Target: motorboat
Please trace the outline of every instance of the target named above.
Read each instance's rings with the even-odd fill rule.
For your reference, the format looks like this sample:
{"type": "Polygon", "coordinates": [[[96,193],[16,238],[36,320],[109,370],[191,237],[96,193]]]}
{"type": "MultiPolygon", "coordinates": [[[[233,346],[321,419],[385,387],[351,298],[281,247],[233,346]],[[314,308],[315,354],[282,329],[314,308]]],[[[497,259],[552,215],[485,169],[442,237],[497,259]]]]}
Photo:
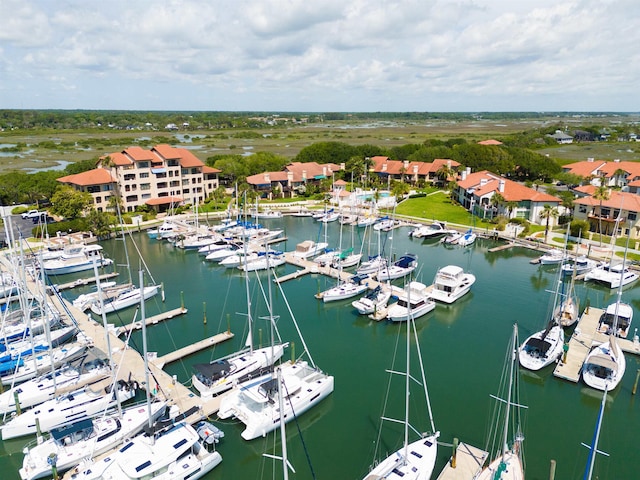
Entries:
{"type": "Polygon", "coordinates": [[[307,240],[297,244],[295,251],[291,252],[293,256],[298,258],[307,259],[315,256],[321,254],[328,245],[328,242],[319,242],[317,243],[311,240],[307,240]]]}
{"type": "Polygon", "coordinates": [[[612,289],[627,285],[637,280],[639,275],[633,271],[624,263],[618,263],[614,265],[606,263],[595,268],[586,274],[584,278],[585,282],[591,280],[605,285],[612,289]]]}
{"type": "Polygon", "coordinates": [[[409,253],[402,256],[395,262],[391,265],[377,272],[377,279],[380,281],[385,281],[392,280],[404,277],[413,272],[417,267],[417,256],[409,253]]]}
{"type": "Polygon", "coordinates": [[[611,334],[621,338],[627,338],[633,317],[633,307],[627,303],[615,302],[609,305],[599,319],[598,330],[600,333],[611,334]],[[616,331],[613,331],[614,323],[616,323],[616,331]]]}
{"type": "Polygon", "coordinates": [[[220,262],[222,260],[230,256],[238,254],[242,249],[241,245],[235,244],[231,244],[225,248],[218,249],[207,254],[205,258],[208,261],[220,262]]]}
{"type": "Polygon", "coordinates": [[[378,285],[364,296],[359,299],[352,302],[352,306],[362,315],[367,315],[372,314],[386,307],[391,295],[391,288],[383,288],[379,285],[378,285]]]}
{"type": "Polygon", "coordinates": [[[462,232],[452,231],[445,236],[445,237],[441,239],[441,242],[446,245],[457,245],[460,239],[462,238],[463,234],[462,232]]]}
{"type": "Polygon", "coordinates": [[[574,271],[576,275],[581,275],[585,274],[589,272],[598,266],[600,262],[589,258],[583,255],[576,258],[572,261],[563,263],[561,268],[564,275],[570,275],[574,273],[574,271]]]}
{"type": "Polygon", "coordinates": [[[439,237],[450,233],[450,230],[446,229],[444,224],[441,222],[434,222],[428,225],[421,225],[413,229],[408,235],[414,238],[424,238],[426,239],[439,237]]]}
{"type": "Polygon", "coordinates": [[[388,231],[392,229],[396,224],[395,220],[391,218],[387,217],[382,217],[375,222],[373,226],[374,231],[375,230],[388,231]]]}
{"type": "Polygon", "coordinates": [[[259,258],[258,252],[252,251],[246,253],[242,250],[238,250],[234,255],[227,256],[220,261],[219,264],[227,268],[234,268],[257,259],[259,258]]]}
{"type": "Polygon", "coordinates": [[[540,256],[538,260],[541,265],[556,265],[562,263],[566,256],[565,252],[559,249],[554,248],[546,252],[541,256],[540,256]]]}
{"type": "Polygon", "coordinates": [[[470,273],[465,273],[461,267],[453,265],[449,265],[439,269],[436,273],[432,290],[429,295],[431,299],[446,303],[452,303],[470,291],[471,287],[475,282],[476,276],[470,273]]]}
{"type": "Polygon", "coordinates": [[[336,221],[340,218],[340,213],[335,211],[331,212],[329,212],[322,216],[317,220],[324,223],[328,223],[336,221]]]}
{"type": "Polygon", "coordinates": [[[79,255],[69,255],[64,253],[59,258],[42,262],[42,266],[46,274],[51,275],[61,275],[89,270],[93,268],[94,263],[99,267],[110,265],[114,262],[104,257],[102,251],[102,246],[95,244],[90,245],[83,245],[76,247],[81,250],[79,255]]]}
{"type": "Polygon", "coordinates": [[[564,332],[561,326],[552,321],[550,321],[545,329],[535,333],[527,338],[523,344],[519,347],[518,354],[520,365],[529,370],[537,371],[556,361],[563,354],[564,340],[564,332]]]}
{"type": "Polygon", "coordinates": [[[401,322],[406,321],[410,318],[418,318],[434,310],[436,305],[434,301],[429,298],[429,289],[424,284],[412,280],[400,295],[397,302],[389,307],[387,311],[387,319],[394,322],[401,322]]]}
{"type": "Polygon", "coordinates": [[[222,250],[229,247],[233,243],[227,239],[219,239],[207,245],[203,246],[198,249],[198,254],[208,255],[208,254],[218,250],[222,250]]]}
{"type": "Polygon", "coordinates": [[[221,399],[218,417],[222,419],[236,418],[246,426],[241,435],[243,439],[250,440],[263,436],[279,427],[282,420],[288,422],[298,417],[316,405],[333,392],[335,378],[311,366],[307,361],[300,360],[281,365],[282,389],[284,412],[281,412],[278,403],[278,382],[273,373],[267,374],[242,384],[235,388],[221,399]]]}
{"type": "Polygon", "coordinates": [[[282,216],[282,212],[277,210],[268,209],[266,210],[258,211],[254,211],[251,215],[255,218],[271,219],[274,218],[281,218],[282,216]]]}
{"type": "Polygon", "coordinates": [[[369,275],[356,275],[358,274],[352,276],[347,280],[332,288],[318,294],[316,297],[323,300],[324,303],[350,298],[362,293],[368,289],[368,283],[369,275]]]}
{"type": "Polygon", "coordinates": [[[378,219],[378,217],[374,215],[364,215],[366,216],[359,217],[356,223],[357,227],[366,227],[374,225],[378,219]]]}

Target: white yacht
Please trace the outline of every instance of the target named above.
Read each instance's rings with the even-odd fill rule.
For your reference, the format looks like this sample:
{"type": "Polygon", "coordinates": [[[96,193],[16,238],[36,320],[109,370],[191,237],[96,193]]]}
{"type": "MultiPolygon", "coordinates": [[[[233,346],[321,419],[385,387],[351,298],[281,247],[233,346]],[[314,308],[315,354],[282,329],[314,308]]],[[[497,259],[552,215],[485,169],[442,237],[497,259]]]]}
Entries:
{"type": "Polygon", "coordinates": [[[605,285],[612,289],[627,285],[637,280],[638,278],[638,274],[631,270],[624,263],[618,263],[612,266],[610,263],[606,263],[595,268],[586,274],[584,278],[585,282],[591,280],[605,285]]]}
{"type": "Polygon", "coordinates": [[[286,263],[286,260],[282,252],[270,251],[266,253],[260,252],[257,258],[242,264],[237,267],[238,268],[245,271],[251,271],[273,269],[286,263]]]}
{"type": "Polygon", "coordinates": [[[444,224],[440,222],[434,222],[428,225],[422,225],[415,228],[408,235],[414,238],[426,238],[424,239],[434,238],[448,234],[450,231],[446,229],[444,224]]]}
{"type": "Polygon", "coordinates": [[[103,311],[107,314],[115,312],[135,305],[140,305],[141,297],[145,300],[154,297],[160,290],[161,285],[149,285],[142,288],[132,285],[128,288],[121,291],[116,295],[107,298],[103,298],[103,309],[101,306],[99,301],[92,304],[90,308],[93,313],[97,315],[102,315],[103,311]]]}
{"type": "Polygon", "coordinates": [[[472,273],[465,273],[461,267],[453,265],[448,265],[438,270],[435,276],[433,288],[429,295],[431,299],[446,303],[452,303],[470,291],[471,287],[475,282],[476,278],[472,273]]]}
{"type": "Polygon", "coordinates": [[[591,387],[602,391],[615,389],[621,381],[626,369],[626,361],[623,352],[614,335],[610,335],[608,341],[594,348],[588,355],[582,367],[582,377],[584,382],[591,387]]]}
{"type": "Polygon", "coordinates": [[[434,301],[429,299],[429,289],[423,284],[419,282],[413,281],[405,288],[404,292],[400,295],[397,303],[391,305],[387,311],[387,317],[390,321],[397,322],[403,322],[408,320],[410,315],[414,319],[418,318],[434,310],[436,305],[434,301]]]}
{"type": "Polygon", "coordinates": [[[566,256],[564,251],[554,248],[541,255],[538,259],[540,264],[545,265],[556,265],[562,263],[566,256]]]}
{"type": "Polygon", "coordinates": [[[301,258],[306,259],[313,257],[320,254],[325,250],[328,245],[328,242],[319,242],[317,243],[311,240],[307,240],[297,244],[295,251],[291,252],[293,256],[301,258]]]}
{"type": "Polygon", "coordinates": [[[282,392],[285,412],[281,412],[278,406],[278,384],[275,375],[271,373],[257,378],[239,386],[222,398],[218,415],[222,420],[233,417],[244,423],[246,428],[241,435],[243,439],[248,440],[263,436],[279,427],[283,418],[286,423],[302,414],[317,404],[333,392],[334,384],[334,377],[326,374],[318,369],[311,366],[308,362],[299,360],[294,363],[288,363],[281,365],[282,384],[282,392]]]}
{"type": "Polygon", "coordinates": [[[583,255],[576,258],[573,261],[564,263],[561,268],[564,275],[571,275],[575,272],[576,275],[581,275],[585,274],[589,272],[598,266],[600,262],[589,258],[583,255]]]}
{"type": "Polygon", "coordinates": [[[457,241],[457,245],[463,246],[463,247],[472,245],[475,241],[477,237],[476,233],[473,232],[470,228],[468,231],[463,234],[462,235],[457,241]]]}
{"type": "Polygon", "coordinates": [[[93,268],[94,261],[99,268],[113,264],[113,261],[104,257],[102,253],[102,246],[95,244],[90,245],[80,245],[76,247],[79,249],[79,255],[63,253],[59,258],[42,261],[42,266],[46,274],[51,275],[59,275],[89,270],[93,268]]]}
{"type": "Polygon", "coordinates": [[[387,264],[387,259],[381,255],[377,255],[368,258],[364,263],[363,261],[356,270],[356,274],[376,274],[380,271],[386,268],[387,264]]]}

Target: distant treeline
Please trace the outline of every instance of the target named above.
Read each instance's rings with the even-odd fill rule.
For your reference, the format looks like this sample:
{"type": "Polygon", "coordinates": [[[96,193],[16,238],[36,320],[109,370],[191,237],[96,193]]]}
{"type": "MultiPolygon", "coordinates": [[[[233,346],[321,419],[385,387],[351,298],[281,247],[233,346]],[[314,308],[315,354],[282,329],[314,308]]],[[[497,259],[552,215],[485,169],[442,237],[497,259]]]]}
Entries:
{"type": "Polygon", "coordinates": [[[180,129],[199,130],[230,128],[272,128],[279,125],[304,122],[309,123],[319,123],[329,121],[420,121],[437,120],[458,121],[481,120],[505,121],[521,119],[548,119],[576,118],[589,119],[588,123],[593,124],[607,117],[616,117],[622,122],[632,114],[594,112],[590,113],[556,112],[323,112],[276,112],[254,111],[239,112],[173,111],[65,110],[13,110],[5,109],[0,111],[0,129],[8,130],[21,129],[52,129],[56,130],[99,129],[134,129],[147,130],[164,129],[171,124],[180,129]]]}

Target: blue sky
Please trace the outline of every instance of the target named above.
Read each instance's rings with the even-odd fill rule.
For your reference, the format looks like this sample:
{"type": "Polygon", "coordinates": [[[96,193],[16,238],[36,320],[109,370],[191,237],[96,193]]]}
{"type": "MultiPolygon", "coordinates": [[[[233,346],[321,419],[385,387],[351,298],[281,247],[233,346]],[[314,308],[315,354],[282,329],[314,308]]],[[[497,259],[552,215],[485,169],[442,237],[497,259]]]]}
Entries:
{"type": "Polygon", "coordinates": [[[0,108],[171,110],[368,111],[639,111],[640,33],[640,3],[636,0],[590,0],[561,2],[546,0],[479,0],[445,1],[423,0],[177,0],[173,1],[1,0],[0,5],[0,108]]]}

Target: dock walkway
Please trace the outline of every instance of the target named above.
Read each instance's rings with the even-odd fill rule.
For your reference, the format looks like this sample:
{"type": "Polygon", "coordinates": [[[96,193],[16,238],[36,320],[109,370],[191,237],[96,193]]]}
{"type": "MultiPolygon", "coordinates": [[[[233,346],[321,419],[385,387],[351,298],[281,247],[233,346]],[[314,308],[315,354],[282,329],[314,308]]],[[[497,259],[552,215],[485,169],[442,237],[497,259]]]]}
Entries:
{"type": "Polygon", "coordinates": [[[462,442],[460,442],[456,448],[455,463],[453,461],[453,457],[447,463],[436,480],[465,480],[473,478],[476,473],[480,471],[487,457],[488,453],[481,449],[462,442]]]}
{"type": "MultiPolygon", "coordinates": [[[[593,347],[601,344],[607,341],[609,335],[597,331],[599,320],[605,310],[591,307],[582,314],[570,340],[565,362],[559,361],[554,371],[554,376],[576,383],[579,381],[582,368],[587,356],[593,347]]],[[[637,339],[631,340],[619,338],[617,341],[623,352],[640,355],[640,343],[637,339]]]]}

